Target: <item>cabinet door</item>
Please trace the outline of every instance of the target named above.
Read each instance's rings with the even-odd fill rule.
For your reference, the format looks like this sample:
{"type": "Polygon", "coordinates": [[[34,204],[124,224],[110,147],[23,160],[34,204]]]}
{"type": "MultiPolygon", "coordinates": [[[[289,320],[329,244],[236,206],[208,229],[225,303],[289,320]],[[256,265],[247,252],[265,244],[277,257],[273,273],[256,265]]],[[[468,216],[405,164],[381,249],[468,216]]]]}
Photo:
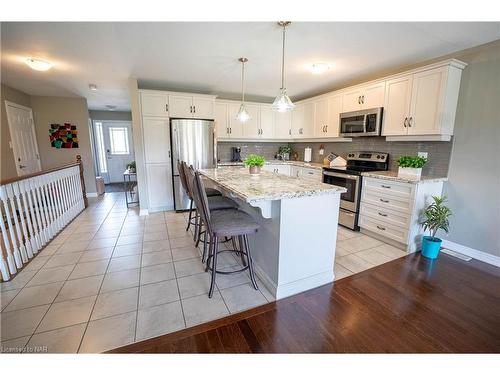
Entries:
{"type": "Polygon", "coordinates": [[[305,121],[305,108],[304,104],[298,104],[300,105],[296,105],[292,112],[292,116],[291,134],[292,138],[300,138],[302,133],[303,133],[303,129],[305,121]]]}
{"type": "Polygon", "coordinates": [[[291,169],[290,176],[293,177],[299,178],[301,175],[301,169],[303,168],[295,166],[291,166],[291,169]]]}
{"type": "Polygon", "coordinates": [[[160,164],[147,164],[146,168],[148,191],[149,209],[152,211],[167,210],[173,208],[173,197],[172,180],[171,167],[169,163],[164,163],[160,164]]]}
{"type": "Polygon", "coordinates": [[[275,117],[274,112],[270,106],[260,105],[260,138],[274,138],[275,121],[275,117]]]}
{"type": "MultiPolygon", "coordinates": [[[[238,122],[242,128],[243,137],[249,139],[255,139],[260,137],[260,106],[251,104],[246,104],[246,108],[249,115],[250,119],[243,123],[240,123],[236,118],[234,122],[238,122]]],[[[236,111],[236,116],[240,108],[240,104],[238,104],[238,111],[236,111]]],[[[236,137],[233,135],[232,133],[232,137],[236,137]]]]}
{"type": "Polygon", "coordinates": [[[193,117],[199,119],[204,119],[209,120],[214,119],[214,108],[215,100],[212,98],[200,97],[194,96],[192,100],[193,110],[193,117]]]}
{"type": "Polygon", "coordinates": [[[446,79],[446,68],[439,68],[414,74],[413,80],[411,106],[410,113],[410,117],[408,125],[408,134],[429,135],[440,134],[440,117],[443,99],[444,87],[446,79]]]}
{"type": "Polygon", "coordinates": [[[343,99],[342,112],[348,112],[360,110],[362,108],[361,101],[361,97],[362,93],[360,88],[355,90],[346,92],[343,95],[343,99]]]}
{"type": "Polygon", "coordinates": [[[328,98],[324,98],[314,102],[314,135],[317,137],[325,137],[327,132],[328,118],[328,98]]]}
{"type": "Polygon", "coordinates": [[[243,128],[244,124],[237,120],[236,116],[237,116],[240,107],[240,103],[232,103],[230,104],[229,105],[229,118],[228,123],[229,121],[229,137],[232,138],[243,138],[243,128]]]}
{"type": "Polygon", "coordinates": [[[312,102],[308,102],[304,104],[304,121],[302,130],[300,136],[303,138],[310,138],[314,137],[314,103],[312,102]]]}
{"type": "Polygon", "coordinates": [[[141,112],[143,116],[169,117],[168,108],[168,94],[161,93],[157,93],[141,92],[141,112]]]}
{"type": "Polygon", "coordinates": [[[229,138],[228,110],[228,104],[224,103],[215,103],[215,121],[216,137],[219,139],[225,139],[229,138]]]}
{"type": "Polygon", "coordinates": [[[289,165],[276,165],[275,168],[277,169],[277,173],[289,176],[291,175],[291,166],[289,165]]]}
{"type": "Polygon", "coordinates": [[[145,149],[144,150],[146,163],[165,163],[170,162],[170,141],[169,120],[164,118],[147,117],[143,117],[143,128],[145,149]]]}
{"type": "Polygon", "coordinates": [[[382,135],[407,135],[407,120],[409,116],[412,85],[412,75],[402,77],[398,78],[386,82],[386,97],[384,107],[383,120],[382,135]]]}
{"type": "Polygon", "coordinates": [[[343,99],[342,95],[335,95],[328,98],[328,117],[326,131],[326,136],[331,137],[339,137],[340,123],[340,115],[342,112],[342,105],[343,99]]]}
{"type": "Polygon", "coordinates": [[[381,82],[376,84],[364,87],[361,98],[362,104],[363,109],[368,109],[380,107],[384,106],[385,90],[385,82],[381,82]]]}
{"type": "Polygon", "coordinates": [[[280,112],[274,111],[274,137],[278,139],[287,139],[291,138],[292,115],[296,108],[291,111],[285,112],[280,112]]]}
{"type": "Polygon", "coordinates": [[[178,95],[169,95],[169,107],[170,117],[177,118],[193,118],[193,105],[192,96],[178,95]]]}

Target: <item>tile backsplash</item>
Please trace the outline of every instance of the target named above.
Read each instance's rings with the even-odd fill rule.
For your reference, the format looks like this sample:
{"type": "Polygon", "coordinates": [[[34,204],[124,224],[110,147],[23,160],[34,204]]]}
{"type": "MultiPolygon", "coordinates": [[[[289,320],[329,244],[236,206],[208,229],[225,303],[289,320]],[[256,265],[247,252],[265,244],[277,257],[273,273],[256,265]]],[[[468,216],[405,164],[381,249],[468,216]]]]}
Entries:
{"type": "MultiPolygon", "coordinates": [[[[341,143],[337,142],[290,143],[292,150],[298,153],[299,160],[303,160],[304,150],[307,146],[312,148],[312,161],[322,163],[324,157],[332,152],[343,157],[348,153],[354,151],[376,151],[389,153],[389,170],[397,171],[398,167],[396,161],[400,156],[409,155],[417,155],[418,152],[428,152],[428,162],[421,173],[425,176],[437,176],[442,177],[447,176],[449,167],[453,141],[447,142],[387,142],[384,137],[361,137],[359,138],[353,138],[352,142],[341,143]],[[325,151],[324,155],[319,155],[320,144],[324,146],[325,151]]],[[[262,155],[268,160],[272,160],[280,147],[289,144],[285,142],[280,143],[240,142],[219,142],[217,146],[218,159],[221,161],[231,161],[231,147],[240,146],[243,160],[250,153],[262,155]]]]}

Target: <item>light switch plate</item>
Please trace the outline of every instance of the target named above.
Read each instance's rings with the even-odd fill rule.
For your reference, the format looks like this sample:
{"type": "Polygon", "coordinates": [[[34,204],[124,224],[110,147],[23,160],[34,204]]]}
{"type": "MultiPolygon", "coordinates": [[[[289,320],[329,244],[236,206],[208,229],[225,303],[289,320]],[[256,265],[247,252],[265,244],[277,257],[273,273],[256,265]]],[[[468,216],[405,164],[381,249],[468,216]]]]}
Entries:
{"type": "Polygon", "coordinates": [[[323,155],[324,153],[324,149],[320,149],[319,151],[319,155],[323,155]]]}
{"type": "Polygon", "coordinates": [[[418,156],[421,157],[423,157],[427,159],[428,157],[428,152],[418,152],[418,156]]]}

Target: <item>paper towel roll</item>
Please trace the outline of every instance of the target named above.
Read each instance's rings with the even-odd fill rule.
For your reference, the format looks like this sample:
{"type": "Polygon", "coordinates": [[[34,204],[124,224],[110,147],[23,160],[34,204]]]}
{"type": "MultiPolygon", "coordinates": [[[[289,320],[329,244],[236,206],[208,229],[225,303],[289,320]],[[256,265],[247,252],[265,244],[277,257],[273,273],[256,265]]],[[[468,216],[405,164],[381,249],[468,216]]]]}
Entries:
{"type": "Polygon", "coordinates": [[[304,162],[311,162],[312,158],[312,149],[310,147],[306,147],[304,151],[304,162]]]}

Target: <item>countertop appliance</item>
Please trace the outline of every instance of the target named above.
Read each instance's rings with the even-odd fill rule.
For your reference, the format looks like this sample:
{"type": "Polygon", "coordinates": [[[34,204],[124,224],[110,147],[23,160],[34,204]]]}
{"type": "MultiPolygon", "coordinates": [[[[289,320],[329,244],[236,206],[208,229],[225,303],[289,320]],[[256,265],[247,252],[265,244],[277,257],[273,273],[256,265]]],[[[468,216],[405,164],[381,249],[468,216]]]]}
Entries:
{"type": "Polygon", "coordinates": [[[345,159],[347,160],[346,166],[342,167],[323,167],[323,182],[326,183],[344,187],[348,190],[341,194],[339,218],[339,224],[354,230],[359,230],[358,221],[362,182],[361,173],[371,171],[384,171],[388,169],[389,154],[377,152],[352,152],[348,153],[345,159]]]}
{"type": "Polygon", "coordinates": [[[231,157],[231,162],[242,162],[241,155],[241,147],[231,147],[232,156],[231,157]]]}
{"type": "Polygon", "coordinates": [[[177,211],[189,209],[190,202],[188,197],[181,184],[179,174],[177,167],[177,160],[184,161],[189,165],[191,165],[196,169],[214,167],[216,158],[215,154],[214,139],[214,122],[210,120],[176,119],[170,120],[171,140],[171,148],[173,156],[172,161],[173,181],[174,209],[177,211]]]}
{"type": "Polygon", "coordinates": [[[340,116],[340,135],[344,137],[378,136],[380,137],[382,120],[383,108],[381,107],[358,111],[343,113],[340,116]]]}

